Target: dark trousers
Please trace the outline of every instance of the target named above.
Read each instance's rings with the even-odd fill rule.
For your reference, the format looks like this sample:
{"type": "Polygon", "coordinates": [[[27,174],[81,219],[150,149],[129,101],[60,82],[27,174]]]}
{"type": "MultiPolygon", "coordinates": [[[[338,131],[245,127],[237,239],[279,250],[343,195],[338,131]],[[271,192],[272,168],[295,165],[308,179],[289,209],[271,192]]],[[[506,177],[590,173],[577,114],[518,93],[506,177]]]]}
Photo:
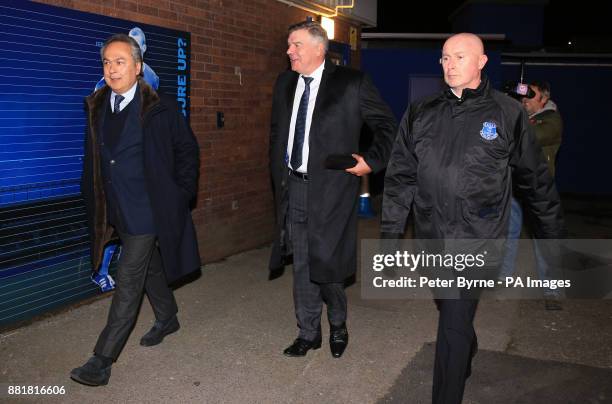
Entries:
{"type": "Polygon", "coordinates": [[[340,326],[345,323],[347,316],[347,300],[343,283],[316,283],[311,281],[310,276],[308,244],[308,215],[307,211],[308,189],[308,181],[289,175],[289,234],[291,238],[293,253],[293,292],[295,312],[299,329],[298,337],[312,341],[321,335],[320,321],[323,303],[327,303],[327,313],[330,324],[334,326],[340,326]]]}
{"type": "Polygon", "coordinates": [[[156,244],[156,235],[130,235],[120,232],[120,237],[122,244],[122,250],[118,265],[116,276],[116,287],[113,297],[106,325],[99,337],[94,350],[95,354],[105,356],[116,360],[130,333],[135,323],[143,294],[145,289],[157,320],[164,321],[173,317],[178,311],[173,293],[167,284],[164,273],[160,254],[156,244]]]}
{"type": "Polygon", "coordinates": [[[466,380],[471,372],[471,360],[477,349],[477,340],[473,324],[475,314],[478,302],[476,299],[437,299],[436,303],[439,311],[439,318],[434,369],[432,403],[437,404],[461,404],[466,380]]]}

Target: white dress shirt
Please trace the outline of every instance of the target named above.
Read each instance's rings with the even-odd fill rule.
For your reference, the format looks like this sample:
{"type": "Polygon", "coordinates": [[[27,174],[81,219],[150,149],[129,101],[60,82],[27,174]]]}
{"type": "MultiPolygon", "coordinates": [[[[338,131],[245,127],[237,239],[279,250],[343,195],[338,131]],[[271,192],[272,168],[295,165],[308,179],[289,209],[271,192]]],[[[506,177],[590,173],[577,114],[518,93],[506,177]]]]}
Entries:
{"type": "MultiPolygon", "coordinates": [[[[124,98],[119,105],[119,109],[120,111],[124,109],[132,100],[134,98],[137,86],[137,81],[128,91],[122,94],[121,94],[124,98]]],[[[112,91],[110,99],[111,110],[114,112],[114,103],[115,97],[117,94],[113,91],[112,91]]]]}
{"type": "Polygon", "coordinates": [[[291,169],[302,173],[307,173],[307,168],[309,152],[309,136],[314,108],[324,68],[325,61],[310,75],[306,77],[314,78],[309,85],[310,91],[306,118],[304,142],[302,150],[302,165],[296,168],[291,166],[290,162],[290,158],[292,151],[297,117],[300,101],[305,88],[305,83],[301,75],[299,77],[294,97],[293,106],[289,130],[289,136],[287,150],[288,164],[291,169]]]}

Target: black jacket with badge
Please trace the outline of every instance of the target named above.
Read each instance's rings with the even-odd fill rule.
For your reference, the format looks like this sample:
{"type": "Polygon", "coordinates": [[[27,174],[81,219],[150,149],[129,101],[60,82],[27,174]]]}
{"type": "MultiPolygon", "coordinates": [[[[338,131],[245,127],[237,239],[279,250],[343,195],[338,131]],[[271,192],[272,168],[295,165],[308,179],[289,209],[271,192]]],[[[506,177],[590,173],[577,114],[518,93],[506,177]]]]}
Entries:
{"type": "MultiPolygon", "coordinates": [[[[373,133],[374,139],[370,148],[362,155],[374,173],[385,168],[396,131],[396,120],[369,78],[362,72],[333,64],[327,59],[316,99],[309,135],[308,181],[308,244],[310,273],[311,279],[316,282],[341,282],[356,272],[357,230],[357,218],[360,178],[342,170],[326,169],[324,160],[331,155],[348,155],[359,152],[359,143],[362,126],[367,123],[373,133]]],[[[290,123],[295,92],[299,74],[288,70],[278,77],[274,90],[270,137],[270,165],[277,216],[277,234],[270,261],[270,269],[275,270],[283,267],[287,256],[291,254],[286,225],[288,202],[287,176],[288,172],[286,157],[290,123]]]]}
{"type": "Polygon", "coordinates": [[[459,239],[488,239],[505,238],[507,231],[513,180],[536,224],[536,236],[543,238],[559,238],[563,227],[560,200],[525,111],[518,102],[492,88],[485,77],[476,90],[465,89],[459,99],[449,89],[438,95],[411,105],[403,117],[386,173],[381,228],[382,233],[403,234],[410,208],[414,205],[416,238],[459,239]]]}
{"type": "MultiPolygon", "coordinates": [[[[140,106],[139,116],[141,120],[143,132],[144,175],[153,213],[153,218],[167,281],[171,282],[199,268],[200,260],[194,225],[190,214],[189,203],[196,196],[199,172],[199,146],[190,128],[178,110],[176,103],[172,98],[158,95],[144,80],[139,80],[139,90],[135,95],[138,99],[140,106]]],[[[109,215],[104,186],[102,181],[100,148],[102,127],[109,96],[110,88],[104,87],[86,98],[86,105],[88,121],[84,150],[83,170],[81,188],[86,207],[91,244],[92,268],[97,271],[101,263],[104,247],[113,238],[113,227],[108,223],[109,215]]]]}

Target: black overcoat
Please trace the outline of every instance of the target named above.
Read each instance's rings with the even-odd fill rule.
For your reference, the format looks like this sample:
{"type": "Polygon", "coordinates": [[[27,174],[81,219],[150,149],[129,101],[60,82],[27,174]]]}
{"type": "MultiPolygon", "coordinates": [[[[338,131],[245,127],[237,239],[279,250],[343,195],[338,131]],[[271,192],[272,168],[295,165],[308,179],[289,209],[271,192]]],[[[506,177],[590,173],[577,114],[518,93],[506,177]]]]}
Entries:
{"type": "MultiPolygon", "coordinates": [[[[308,181],[308,239],[309,261],[311,280],[322,283],[342,281],[356,272],[357,218],[360,178],[341,170],[325,169],[324,162],[329,155],[359,153],[359,138],[363,124],[367,124],[373,132],[374,138],[371,146],[367,152],[361,153],[375,173],[385,168],[396,131],[396,121],[390,109],[382,99],[369,78],[359,71],[335,65],[328,60],[325,65],[315,104],[309,135],[308,181]]],[[[270,139],[270,165],[277,216],[276,238],[270,262],[270,268],[275,271],[285,263],[284,257],[291,253],[285,225],[287,217],[288,196],[287,185],[288,167],[286,161],[287,144],[294,96],[299,75],[291,70],[279,75],[274,89],[270,139]]]]}
{"type": "MultiPolygon", "coordinates": [[[[152,207],[157,236],[167,281],[171,282],[199,268],[200,260],[195,230],[189,207],[191,200],[196,196],[199,172],[199,146],[189,126],[180,113],[174,100],[158,94],[143,80],[139,80],[139,90],[135,96],[140,97],[141,105],[140,118],[142,122],[145,174],[145,180],[152,207]]],[[[88,121],[84,150],[83,169],[81,188],[86,207],[91,244],[92,268],[97,271],[100,265],[105,245],[113,238],[113,228],[108,222],[107,204],[102,181],[100,162],[100,139],[103,113],[110,89],[105,87],[86,97],[86,105],[88,121]]]]}

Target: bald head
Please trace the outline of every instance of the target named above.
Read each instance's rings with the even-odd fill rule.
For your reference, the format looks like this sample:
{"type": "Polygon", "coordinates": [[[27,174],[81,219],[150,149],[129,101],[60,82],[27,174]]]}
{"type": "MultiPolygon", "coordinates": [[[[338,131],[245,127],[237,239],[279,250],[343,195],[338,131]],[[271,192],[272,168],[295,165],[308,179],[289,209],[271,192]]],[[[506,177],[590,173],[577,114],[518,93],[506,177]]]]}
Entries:
{"type": "Polygon", "coordinates": [[[474,89],[480,84],[481,76],[481,71],[484,67],[487,61],[487,57],[484,53],[484,46],[482,40],[476,35],[469,33],[461,33],[452,36],[445,41],[443,48],[441,62],[444,72],[445,81],[460,98],[464,88],[474,89]]]}
{"type": "Polygon", "coordinates": [[[477,35],[470,33],[460,33],[452,36],[447,39],[444,45],[443,49],[450,47],[462,46],[468,48],[472,50],[476,53],[480,55],[484,55],[484,46],[482,40],[477,35]]]}

